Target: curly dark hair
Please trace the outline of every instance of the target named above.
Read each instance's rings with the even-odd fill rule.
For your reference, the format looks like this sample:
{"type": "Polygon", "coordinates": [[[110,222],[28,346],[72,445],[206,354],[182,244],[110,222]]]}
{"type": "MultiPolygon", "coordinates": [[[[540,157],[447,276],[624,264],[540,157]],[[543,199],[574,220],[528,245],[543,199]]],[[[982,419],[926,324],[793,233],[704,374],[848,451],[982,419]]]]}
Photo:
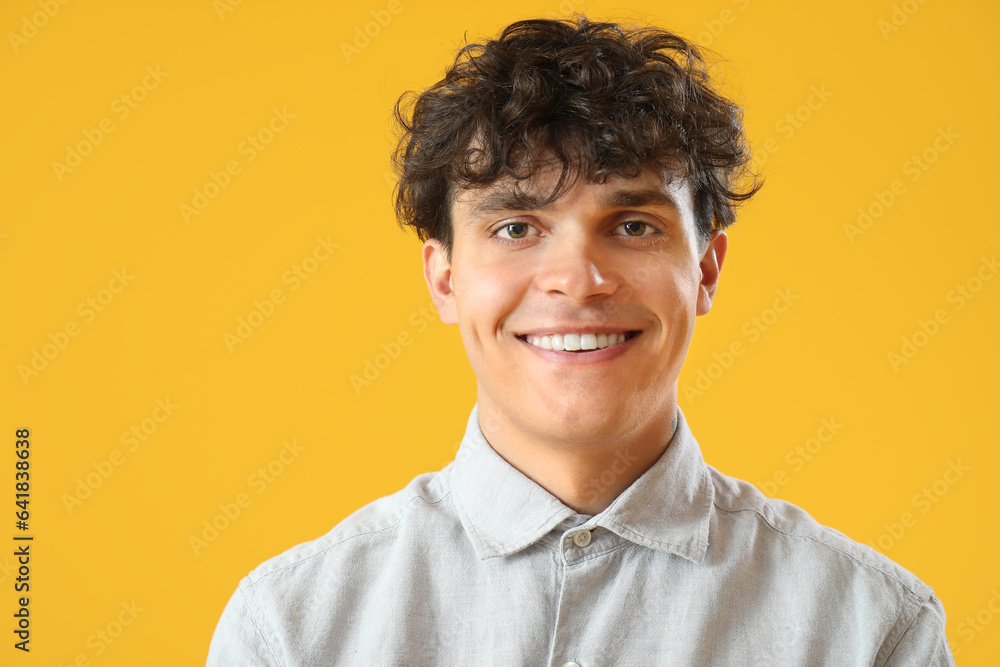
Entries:
{"type": "Polygon", "coordinates": [[[392,162],[399,179],[395,194],[395,207],[400,227],[413,226],[421,240],[438,239],[450,255],[453,237],[451,207],[456,189],[487,187],[506,175],[518,182],[530,178],[552,158],[562,163],[561,177],[546,203],[556,200],[582,174],[588,182],[603,183],[611,174],[631,179],[649,167],[661,174],[689,177],[694,197],[694,212],[701,241],[716,228],[725,229],[736,221],[734,206],[752,197],[763,183],[750,169],[752,155],[744,133],[741,107],[714,90],[703,52],[684,38],[662,29],[590,21],[583,15],[575,19],[518,21],[505,28],[499,36],[483,45],[466,43],[443,78],[406,105],[413,92],[404,93],[396,102],[394,116],[401,131],[392,162]]]}

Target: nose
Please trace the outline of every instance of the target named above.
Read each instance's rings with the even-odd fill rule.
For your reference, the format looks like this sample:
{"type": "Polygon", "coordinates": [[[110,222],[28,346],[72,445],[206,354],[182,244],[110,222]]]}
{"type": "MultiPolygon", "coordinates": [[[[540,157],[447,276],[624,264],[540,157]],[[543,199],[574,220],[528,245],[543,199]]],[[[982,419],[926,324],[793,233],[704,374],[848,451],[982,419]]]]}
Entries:
{"type": "Polygon", "coordinates": [[[608,295],[613,293],[619,288],[620,280],[605,249],[601,248],[598,241],[582,233],[568,233],[552,241],[543,259],[535,280],[536,286],[543,292],[564,295],[577,302],[584,303],[598,295],[608,295]]]}

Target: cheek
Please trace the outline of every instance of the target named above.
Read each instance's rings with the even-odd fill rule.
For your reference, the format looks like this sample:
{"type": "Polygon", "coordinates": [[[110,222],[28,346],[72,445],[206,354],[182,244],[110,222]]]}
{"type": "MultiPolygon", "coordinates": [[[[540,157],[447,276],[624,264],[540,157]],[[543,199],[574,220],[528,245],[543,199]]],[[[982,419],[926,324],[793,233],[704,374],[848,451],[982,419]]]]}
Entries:
{"type": "Polygon", "coordinates": [[[469,267],[452,280],[458,306],[459,322],[462,337],[467,347],[474,345],[481,345],[489,339],[495,340],[506,319],[516,308],[523,293],[522,277],[525,273],[497,267],[469,267]]]}
{"type": "Polygon", "coordinates": [[[696,315],[699,275],[690,271],[674,271],[664,275],[658,280],[651,281],[648,292],[665,329],[665,335],[675,339],[690,333],[696,315]]]}
{"type": "Polygon", "coordinates": [[[660,281],[655,292],[656,315],[660,322],[658,346],[658,361],[651,365],[655,368],[649,387],[653,391],[675,384],[694,333],[696,316],[697,280],[685,275],[674,274],[660,281]]]}

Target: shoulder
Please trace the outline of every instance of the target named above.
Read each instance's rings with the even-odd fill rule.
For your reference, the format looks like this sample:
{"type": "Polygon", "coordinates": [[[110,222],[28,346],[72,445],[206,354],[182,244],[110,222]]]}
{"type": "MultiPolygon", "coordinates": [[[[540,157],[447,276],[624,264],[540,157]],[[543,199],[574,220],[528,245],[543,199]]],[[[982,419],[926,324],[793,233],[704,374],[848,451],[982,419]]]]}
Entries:
{"type": "Polygon", "coordinates": [[[319,538],[299,544],[261,563],[244,578],[241,587],[251,586],[270,580],[270,584],[315,575],[317,570],[328,569],[332,561],[351,560],[352,555],[378,549],[380,545],[389,545],[411,525],[424,521],[435,514],[443,518],[452,513],[445,507],[450,493],[446,466],[444,470],[418,475],[403,488],[392,494],[375,500],[355,511],[319,538]]]}
{"type": "Polygon", "coordinates": [[[887,585],[912,603],[925,603],[933,594],[933,590],[911,572],[872,548],[856,541],[835,529],[821,524],[801,508],[789,502],[768,497],[750,483],[721,473],[710,465],[706,465],[714,490],[714,503],[719,516],[729,520],[752,524],[758,536],[792,560],[798,557],[821,558],[820,562],[811,563],[810,567],[827,568],[835,566],[847,576],[887,585]]]}
{"type": "Polygon", "coordinates": [[[457,521],[450,507],[447,469],[419,475],[399,491],[369,503],[342,520],[325,535],[293,547],[263,562],[241,579],[222,616],[213,639],[208,664],[283,664],[298,661],[287,656],[313,655],[336,656],[339,645],[329,632],[318,632],[316,627],[337,628],[341,641],[352,626],[357,634],[365,631],[357,626],[358,618],[377,618],[378,610],[369,605],[392,594],[400,573],[414,560],[410,551],[426,548],[425,539],[457,521]]]}

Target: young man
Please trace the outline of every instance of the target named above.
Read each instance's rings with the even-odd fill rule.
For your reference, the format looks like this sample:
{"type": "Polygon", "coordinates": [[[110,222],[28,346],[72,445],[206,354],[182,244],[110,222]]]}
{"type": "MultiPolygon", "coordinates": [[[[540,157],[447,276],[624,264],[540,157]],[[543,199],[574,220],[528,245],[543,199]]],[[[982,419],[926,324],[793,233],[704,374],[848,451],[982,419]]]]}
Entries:
{"type": "Polygon", "coordinates": [[[734,205],[755,193],[739,108],[713,90],[696,47],[663,30],[626,28],[583,20],[515,22],[488,44],[465,46],[444,78],[417,98],[411,112],[396,111],[404,129],[397,158],[402,175],[396,203],[401,221],[416,228],[423,245],[424,276],[443,322],[457,325],[478,381],[477,396],[456,460],[441,471],[418,476],[404,489],[358,510],[326,535],[264,563],[242,581],[223,614],[210,649],[209,665],[689,665],[951,665],[942,606],[929,587],[895,563],[815,521],[807,514],[705,464],[677,400],[677,381],[698,316],[709,313],[727,249],[726,227],[735,222],[734,205]]]}

